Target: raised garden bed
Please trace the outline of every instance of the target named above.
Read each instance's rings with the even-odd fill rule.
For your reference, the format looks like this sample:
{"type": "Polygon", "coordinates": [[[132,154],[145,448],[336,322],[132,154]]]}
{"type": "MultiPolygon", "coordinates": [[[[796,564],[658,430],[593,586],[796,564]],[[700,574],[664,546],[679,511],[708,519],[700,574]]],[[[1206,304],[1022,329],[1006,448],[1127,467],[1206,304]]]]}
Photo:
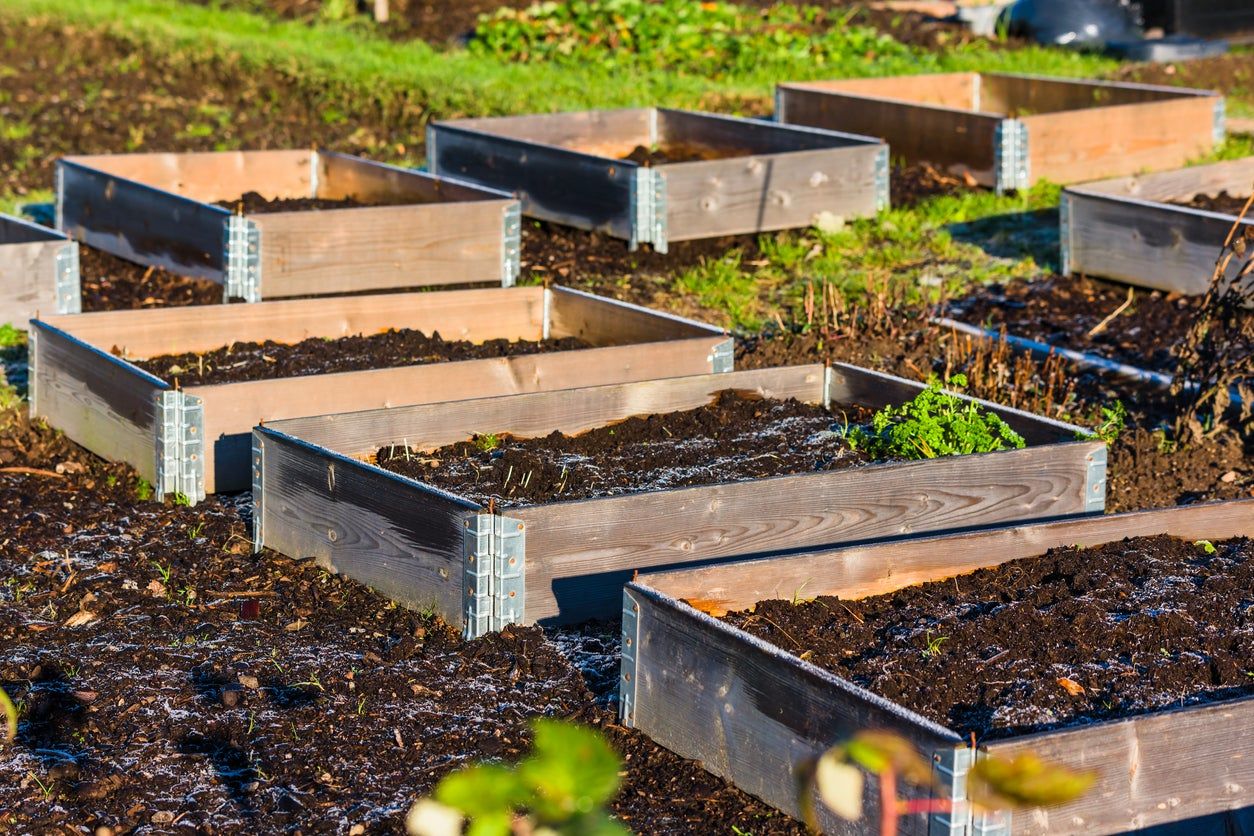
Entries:
{"type": "MultiPolygon", "coordinates": [[[[954,730],[799,657],[800,647],[773,644],[724,620],[727,614],[773,599],[807,600],[832,596],[861,609],[860,599],[897,592],[903,602],[919,598],[907,587],[941,580],[957,595],[979,581],[963,574],[1060,549],[1119,543],[1123,538],[1171,535],[1190,542],[1254,536],[1254,501],[1244,501],[1010,527],[649,574],[628,585],[624,593],[621,703],[624,722],[786,812],[798,816],[794,770],[807,759],[862,729],[884,729],[905,737],[935,764],[935,775],[955,804],[955,813],[901,820],[906,833],[1111,833],[1221,813],[1250,804],[1254,767],[1248,756],[1254,732],[1254,696],[1218,693],[1213,700],[1181,708],[1161,707],[1131,716],[981,741],[973,751],[962,729],[954,730]],[[1034,752],[1046,761],[1098,772],[1097,786],[1078,800],[1045,813],[975,815],[966,802],[964,772],[982,754],[1011,758],[1023,752],[1034,752]]],[[[826,833],[861,833],[855,826],[830,816],[823,822],[826,833]]],[[[1033,594],[1007,585],[999,606],[1013,606],[1033,594]]],[[[1013,635],[988,638],[989,662],[1013,635]]],[[[994,677],[973,657],[966,675],[994,677]]],[[[1074,609],[1092,598],[1079,594],[1056,605],[1074,609]]],[[[864,800],[872,822],[878,815],[877,798],[870,792],[864,800]]],[[[1059,641],[1053,653],[1065,667],[1069,642],[1059,641]]],[[[1061,677],[1052,667],[1040,676],[1061,677]]]]}
{"type": "Polygon", "coordinates": [[[1066,183],[1177,167],[1210,151],[1223,137],[1224,99],[1214,92],[1126,83],[1085,81],[990,73],[953,73],[928,75],[779,84],[776,95],[776,117],[780,122],[849,131],[885,138],[894,154],[912,163],[927,163],[1000,191],[1027,188],[1041,180],[1066,183]]]}
{"type": "Polygon", "coordinates": [[[78,240],[126,259],[221,283],[225,299],[253,300],[483,282],[513,285],[519,266],[519,204],[508,195],[466,183],[329,151],[266,151],[128,154],[66,157],[57,163],[57,226],[78,240]]]}
{"type": "Polygon", "coordinates": [[[49,318],[31,323],[31,411],[98,455],[131,463],[162,495],[179,492],[194,500],[212,492],[246,489],[250,483],[249,432],[259,421],[361,409],[562,388],[605,380],[645,380],[662,374],[701,373],[731,369],[732,341],[718,328],[568,289],[527,287],[265,302],[247,306],[108,312],[49,318]],[[226,365],[259,360],[266,371],[262,379],[180,386],[180,378],[202,374],[201,362],[226,365]],[[454,343],[385,354],[369,338],[391,329],[413,329],[454,343]],[[479,351],[458,342],[482,343],[493,340],[558,343],[479,351]],[[131,361],[171,354],[147,372],[131,361]],[[333,351],[317,350],[320,339],[345,340],[333,351]],[[353,364],[335,359],[366,342],[353,364]],[[312,339],[316,342],[300,350],[263,343],[290,344],[312,339]],[[591,348],[554,352],[574,339],[591,348]],[[238,359],[222,349],[238,343],[238,359]]]}
{"type": "Polygon", "coordinates": [[[24,328],[28,320],[40,313],[47,314],[78,313],[81,309],[81,301],[77,244],[56,231],[7,214],[0,214],[0,322],[24,328]]]}
{"type": "Polygon", "coordinates": [[[469,180],[519,195],[524,215],[626,239],[632,248],[644,242],[665,253],[668,242],[809,226],[820,212],[849,217],[872,215],[888,203],[888,149],[883,143],[867,137],[775,124],[757,120],[660,108],[647,108],[456,120],[432,123],[428,130],[427,153],[432,172],[469,180]]]}
{"type": "MultiPolygon", "coordinates": [[[[1248,197],[1254,187],[1254,156],[1242,159],[1154,174],[1141,174],[1067,187],[1062,193],[1060,211],[1063,272],[1111,278],[1131,284],[1190,295],[1204,294],[1209,287],[1218,254],[1240,213],[1239,198],[1248,197]]],[[[1244,235],[1254,239],[1254,217],[1242,220],[1244,235]]]]}
{"type": "Polygon", "coordinates": [[[369,584],[405,605],[433,609],[472,637],[511,623],[566,623],[617,615],[622,585],[637,568],[681,565],[774,550],[897,536],[911,533],[1099,511],[1104,505],[1106,448],[1101,442],[1080,441],[1070,425],[987,404],[1030,445],[1020,450],[812,472],[813,466],[765,480],[747,472],[733,482],[716,475],[705,484],[668,488],[634,485],[571,501],[541,497],[522,505],[504,489],[494,501],[481,501],[368,464],[384,450],[430,451],[489,434],[531,438],[616,427],[634,416],[659,416],[704,407],[726,390],[829,407],[835,423],[847,406],[879,407],[909,401],[923,385],[854,367],[810,365],[687,377],[273,422],[254,430],[255,543],[295,558],[315,558],[326,566],[369,584]]]}

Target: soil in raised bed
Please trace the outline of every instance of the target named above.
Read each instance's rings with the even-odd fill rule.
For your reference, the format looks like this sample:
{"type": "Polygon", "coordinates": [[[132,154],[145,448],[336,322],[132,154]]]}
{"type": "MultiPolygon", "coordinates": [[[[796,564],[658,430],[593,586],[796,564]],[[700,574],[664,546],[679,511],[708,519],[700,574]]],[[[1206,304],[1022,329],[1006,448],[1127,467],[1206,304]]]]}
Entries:
{"type": "Polygon", "coordinates": [[[694,143],[675,142],[662,144],[652,147],[639,145],[621,159],[633,162],[645,167],[667,164],[700,161],[707,161],[750,156],[754,153],[747,149],[728,147],[716,147],[694,143]]]}
{"type": "Polygon", "coordinates": [[[1187,200],[1179,200],[1167,201],[1171,204],[1204,210],[1234,216],[1239,215],[1246,206],[1249,196],[1233,195],[1226,191],[1222,191],[1215,195],[1200,193],[1187,200]]]}
{"type": "Polygon", "coordinates": [[[94,311],[169,307],[215,304],[223,302],[223,286],[208,279],[199,279],[182,276],[160,268],[137,264],[80,243],[79,252],[83,311],[94,311]]]}
{"type": "Polygon", "coordinates": [[[192,509],[140,500],[134,471],[103,462],[19,413],[0,414],[0,460],[9,470],[0,473],[0,578],[0,683],[22,708],[17,741],[0,746],[0,831],[18,833],[132,831],[258,832],[315,831],[404,833],[404,811],[451,769],[485,758],[512,761],[527,752],[529,719],[545,714],[599,725],[624,759],[622,789],[612,808],[637,833],[728,833],[734,825],[754,834],[802,834],[802,826],[615,722],[609,710],[599,706],[561,643],[532,628],[512,628],[470,643],[437,619],[398,607],[358,584],[326,573],[313,563],[251,553],[247,498],[216,497],[192,509]]]}
{"type": "Polygon", "coordinates": [[[962,734],[994,739],[1254,693],[1254,615],[1248,596],[1254,585],[1254,541],[1244,538],[1196,544],[1166,536],[1126,539],[1092,548],[1068,547],[993,568],[855,601],[826,596],[799,604],[784,599],[759,603],[753,611],[726,615],[727,621],[962,734]]]}
{"type": "Polygon", "coordinates": [[[837,407],[834,412],[793,399],[777,400],[730,390],[719,393],[709,405],[686,411],[635,417],[573,436],[555,432],[543,437],[480,436],[429,452],[417,451],[404,446],[385,446],[374,455],[377,465],[483,503],[494,497],[503,504],[515,506],[552,501],[602,497],[687,486],[742,481],[782,475],[843,469],[869,463],[867,455],[850,449],[840,432],[845,426],[868,422],[873,411],[858,407],[837,407]]]}
{"type": "MultiPolygon", "coordinates": [[[[437,330],[429,336],[418,330],[401,328],[370,335],[361,334],[332,340],[315,337],[293,344],[274,342],[238,342],[205,352],[192,352],[130,361],[142,369],[163,379],[178,378],[183,385],[200,385],[281,378],[478,359],[526,355],[591,347],[581,339],[570,337],[538,341],[494,339],[478,343],[461,340],[444,340],[437,330]]],[[[114,354],[123,355],[123,350],[115,347],[114,354]]]]}
{"type": "Polygon", "coordinates": [[[1176,368],[1175,349],[1184,339],[1200,307],[1201,298],[1148,290],[1082,277],[1054,277],[1042,281],[989,285],[964,299],[951,304],[949,315],[958,320],[995,329],[1005,327],[1009,334],[1027,337],[1053,345],[1088,352],[1148,370],[1170,373],[1176,368]],[[1131,291],[1133,301],[1097,333],[1090,332],[1126,303],[1131,291]]]}
{"type": "MultiPolygon", "coordinates": [[[[377,200],[363,201],[350,197],[338,199],[320,198],[267,198],[255,191],[249,191],[235,199],[215,202],[217,206],[245,214],[262,214],[286,212],[329,210],[391,205],[399,205],[401,201],[389,200],[381,201],[377,200]]],[[[411,204],[421,202],[415,199],[402,202],[411,204]]]]}

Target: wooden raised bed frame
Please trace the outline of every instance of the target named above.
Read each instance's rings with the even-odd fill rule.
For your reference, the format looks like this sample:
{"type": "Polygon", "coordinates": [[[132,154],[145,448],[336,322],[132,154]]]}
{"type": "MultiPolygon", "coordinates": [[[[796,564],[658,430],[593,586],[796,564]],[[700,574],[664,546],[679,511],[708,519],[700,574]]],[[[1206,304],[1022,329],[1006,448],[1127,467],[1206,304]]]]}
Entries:
{"type": "Polygon", "coordinates": [[[275,422],[254,430],[254,515],[256,544],[295,558],[316,558],[321,565],[362,581],[405,605],[434,611],[472,637],[512,623],[561,623],[616,616],[623,584],[636,568],[682,565],[739,555],[1023,519],[1092,513],[1104,507],[1106,448],[1100,442],[1076,441],[1076,427],[987,403],[1033,445],[1022,450],[638,493],[615,497],[540,503],[493,514],[478,504],[362,461],[389,443],[431,450],[480,433],[509,433],[526,437],[584,431],[632,416],[697,408],[725,389],[754,390],[768,397],[795,398],[811,403],[860,403],[875,407],[910,400],[923,385],[851,366],[811,365],[688,377],[275,422]]]}
{"type": "Polygon", "coordinates": [[[993,73],[952,73],[942,74],[781,84],[776,91],[776,117],[780,122],[851,131],[885,138],[894,154],[912,163],[924,162],[1001,191],[1026,188],[1042,180],[1065,183],[1178,167],[1209,152],[1224,136],[1224,99],[1214,92],[1115,82],[1100,82],[993,73]]]}
{"type": "Polygon", "coordinates": [[[40,313],[53,314],[78,313],[81,309],[78,245],[59,232],[6,214],[0,214],[0,321],[24,328],[28,320],[40,313]]]}
{"type": "Polygon", "coordinates": [[[577,291],[560,288],[521,287],[264,302],[258,304],[89,313],[31,322],[31,412],[100,456],[131,463],[162,495],[179,492],[194,500],[214,492],[246,489],[250,485],[249,432],[259,421],[340,411],[563,388],[605,379],[638,380],[674,373],[699,373],[730,370],[733,361],[732,342],[721,329],[577,291]],[[535,340],[575,336],[595,346],[589,349],[176,388],[175,381],[155,377],[112,353],[115,345],[134,358],[210,350],[237,341],[295,342],[312,337],[332,338],[379,332],[389,328],[412,328],[453,340],[535,340]]]}
{"type": "MultiPolygon", "coordinates": [[[[791,815],[799,815],[793,774],[800,763],[861,729],[887,729],[907,738],[933,763],[955,806],[955,815],[901,819],[903,834],[1107,834],[1238,809],[1254,799],[1254,698],[1247,697],[989,742],[973,752],[960,735],[693,607],[711,611],[743,610],[762,600],[795,595],[867,597],[1040,554],[1056,546],[1092,546],[1131,536],[1171,534],[1192,540],[1254,535],[1254,500],[1018,526],[643,575],[624,589],[621,709],[624,723],[791,815]],[[966,801],[963,773],[982,753],[1011,757],[1028,750],[1048,761],[1099,772],[1098,784],[1081,799],[1044,813],[973,815],[966,801]]],[[[868,820],[854,825],[826,815],[825,833],[860,834],[879,820],[877,798],[867,793],[868,820]]]]}
{"type": "Polygon", "coordinates": [[[512,286],[519,270],[519,203],[506,194],[458,181],[327,151],[276,150],[256,151],[127,154],[68,157],[58,161],[56,174],[57,226],[80,241],[123,258],[224,284],[224,298],[261,299],[483,282],[512,286]],[[233,199],[253,190],[270,199],[314,198],[388,202],[392,205],[238,215],[213,203],[233,199]]]}
{"type": "MultiPolygon", "coordinates": [[[[1235,195],[1249,194],[1254,185],[1254,156],[1241,159],[1167,172],[1110,179],[1066,188],[1061,195],[1060,213],[1063,272],[1103,277],[1168,292],[1201,295],[1208,290],[1220,249],[1237,220],[1237,216],[1167,203],[1171,200],[1187,200],[1202,193],[1212,196],[1223,190],[1235,195]]],[[[1254,216],[1241,221],[1247,232],[1254,226],[1254,216]]],[[[1240,263],[1234,263],[1229,278],[1234,278],[1240,263]]]]}
{"type": "Polygon", "coordinates": [[[518,194],[526,215],[627,240],[632,248],[648,242],[659,252],[666,252],[668,242],[809,226],[822,211],[844,217],[867,216],[888,205],[888,148],[872,138],[719,115],[658,108],[648,108],[471,119],[431,123],[426,137],[430,170],[518,194]],[[719,159],[668,163],[647,167],[622,159],[636,148],[674,142],[715,149],[735,149],[736,155],[719,159]]]}

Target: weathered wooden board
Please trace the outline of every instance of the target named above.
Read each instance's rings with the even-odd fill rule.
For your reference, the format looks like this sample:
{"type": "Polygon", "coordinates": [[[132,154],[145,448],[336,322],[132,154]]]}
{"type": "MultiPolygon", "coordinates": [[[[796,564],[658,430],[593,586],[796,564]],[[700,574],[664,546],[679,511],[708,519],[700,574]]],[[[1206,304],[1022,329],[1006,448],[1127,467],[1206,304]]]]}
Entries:
{"type": "Polygon", "coordinates": [[[820,211],[845,216],[871,214],[887,202],[885,148],[870,138],[718,115],[657,108],[472,119],[433,123],[428,133],[428,154],[433,171],[465,178],[519,194],[525,214],[585,229],[594,229],[636,243],[652,243],[663,252],[668,241],[809,225],[820,211]],[[720,159],[660,163],[647,168],[624,158],[636,148],[671,144],[720,152],[720,159]]]}
{"type": "Polygon", "coordinates": [[[65,158],[58,162],[58,225],[76,238],[125,258],[224,283],[227,295],[244,295],[245,300],[490,281],[512,285],[518,269],[518,203],[508,195],[466,183],[330,152],[306,151],[244,151],[228,152],[104,155],[65,158]],[[214,203],[236,199],[249,190],[268,198],[349,198],[386,204],[334,210],[249,214],[232,220],[232,212],[214,203]],[[228,221],[242,228],[239,233],[228,231],[228,221]]]}
{"type": "MultiPolygon", "coordinates": [[[[1027,430],[1035,445],[1020,451],[870,466],[858,469],[523,506],[502,512],[526,526],[525,580],[520,614],[526,623],[557,623],[607,617],[616,611],[623,582],[640,567],[694,565],[731,556],[901,536],[920,531],[973,527],[1002,521],[1075,515],[1102,509],[1104,500],[1105,447],[1099,442],[1075,440],[1077,427],[1006,413],[1027,430]]],[[[846,366],[829,369],[814,365],[627,383],[533,394],[269,422],[264,433],[277,433],[360,460],[391,444],[431,450],[477,434],[500,433],[532,438],[553,432],[578,433],[636,415],[679,411],[703,405],[723,389],[744,389],[768,396],[824,403],[828,392],[856,393],[860,402],[873,408],[913,397],[923,385],[846,366]]],[[[394,490],[425,489],[415,481],[401,480],[394,490]]],[[[264,504],[267,486],[254,487],[264,504]]],[[[408,524],[421,526],[420,514],[408,524]]]]}
{"type": "MultiPolygon", "coordinates": [[[[1199,295],[1207,291],[1221,247],[1237,220],[1236,216],[1176,205],[1168,201],[1187,201],[1200,193],[1213,196],[1225,191],[1237,195],[1254,192],[1254,157],[1173,171],[1105,180],[1066,188],[1062,194],[1061,234],[1066,272],[1098,276],[1171,292],[1199,295]]],[[[1247,229],[1254,225],[1254,217],[1241,222],[1247,229]]],[[[1240,267],[1233,265],[1231,279],[1240,267]]]]}
{"type": "MultiPolygon", "coordinates": [[[[889,728],[911,739],[926,757],[953,747],[958,735],[694,608],[690,601],[711,612],[743,609],[770,598],[831,595],[849,599],[881,594],[1072,545],[1092,546],[1132,536],[1170,534],[1192,540],[1254,535],[1254,499],[1136,513],[1022,525],[642,574],[625,589],[621,699],[624,721],[786,812],[797,815],[793,772],[812,754],[860,729],[889,728]]],[[[1010,818],[1010,834],[1108,834],[1151,825],[1188,820],[1184,832],[1224,834],[1224,820],[1200,818],[1249,805],[1254,775],[1254,699],[1243,698],[999,741],[981,746],[980,752],[1007,756],[1029,749],[1046,759],[1100,772],[1098,786],[1080,801],[1054,810],[1016,813],[1010,818]]],[[[829,819],[824,832],[860,833],[849,824],[829,819]]],[[[926,823],[916,819],[904,823],[927,833],[926,823]]]]}
{"type": "Polygon", "coordinates": [[[8,323],[24,329],[27,320],[40,314],[77,313],[81,308],[77,245],[58,232],[0,212],[0,323],[8,323]]]}
{"type": "Polygon", "coordinates": [[[101,378],[85,390],[138,387],[144,392],[172,389],[177,380],[154,378],[112,352],[132,358],[211,350],[237,341],[328,339],[395,328],[413,328],[454,340],[539,340],[553,330],[581,333],[595,348],[362,371],[184,387],[185,396],[200,399],[203,416],[195,430],[205,449],[195,452],[205,492],[241,490],[249,485],[248,447],[250,430],[262,420],[398,405],[556,389],[609,380],[644,380],[667,374],[695,374],[730,366],[729,337],[720,329],[660,313],[652,325],[644,309],[561,288],[528,287],[266,302],[245,306],[107,312],[48,318],[44,326],[67,337],[65,349],[50,355],[33,384],[41,414],[67,434],[102,455],[151,469],[154,424],[111,409],[107,400],[93,399],[79,404],[78,381],[101,378]],[[563,310],[562,327],[554,330],[549,311],[563,310]],[[103,364],[108,374],[80,370],[80,364],[103,364]],[[597,328],[600,322],[613,323],[604,336],[597,328]]]}

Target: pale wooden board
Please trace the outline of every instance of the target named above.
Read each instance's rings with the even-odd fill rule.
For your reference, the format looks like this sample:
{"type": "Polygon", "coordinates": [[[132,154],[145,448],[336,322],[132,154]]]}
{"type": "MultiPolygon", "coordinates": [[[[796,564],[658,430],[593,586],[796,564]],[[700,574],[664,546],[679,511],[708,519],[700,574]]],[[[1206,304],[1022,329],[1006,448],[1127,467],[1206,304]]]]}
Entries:
{"type": "Polygon", "coordinates": [[[79,342],[46,322],[33,321],[30,326],[36,338],[36,351],[30,383],[32,390],[32,417],[41,418],[79,444],[106,459],[129,462],[147,480],[156,483],[156,452],[159,427],[158,394],[167,387],[125,363],[79,342]]]}
{"type": "Polygon", "coordinates": [[[981,75],[981,109],[1014,116],[1021,111],[1024,115],[1073,111],[1133,104],[1165,102],[1200,98],[1215,95],[1190,89],[1117,82],[1054,78],[1013,74],[987,73],[981,75]]]}
{"type": "Polygon", "coordinates": [[[257,214],[249,217],[260,229],[262,290],[266,298],[491,281],[501,281],[504,214],[512,199],[402,206],[357,207],[348,209],[257,214]]]}
{"type": "Polygon", "coordinates": [[[463,128],[534,143],[539,143],[588,154],[617,158],[626,156],[637,146],[649,146],[658,140],[655,130],[655,112],[648,108],[637,108],[465,119],[440,124],[455,128],[463,128]]]}
{"type": "Polygon", "coordinates": [[[317,155],[318,175],[316,197],[328,199],[355,198],[362,202],[447,203],[462,201],[501,200],[508,195],[428,173],[380,163],[345,154],[322,151],[317,155]]]}
{"type": "Polygon", "coordinates": [[[708,161],[660,165],[667,183],[667,238],[674,241],[809,226],[822,211],[846,218],[871,216],[877,211],[876,163],[881,146],[869,144],[862,146],[772,154],[708,161]]]}
{"type": "Polygon", "coordinates": [[[538,340],[542,336],[544,290],[538,287],[521,287],[353,296],[340,298],[274,301],[243,305],[100,312],[52,318],[48,321],[107,351],[116,345],[134,357],[150,357],[170,353],[204,351],[222,347],[233,341],[277,341],[291,344],[310,337],[337,338],[350,335],[376,333],[389,328],[409,327],[429,333],[438,330],[444,339],[481,341],[494,338],[538,340]]]}
{"type": "Polygon", "coordinates": [[[63,240],[51,240],[20,243],[0,243],[0,323],[8,323],[22,329],[26,328],[28,320],[40,314],[55,314],[57,310],[57,253],[73,245],[63,240]]]}
{"type": "MultiPolygon", "coordinates": [[[[381,410],[375,415],[399,417],[412,414],[400,408],[412,405],[480,398],[462,419],[448,418],[449,423],[439,425],[447,434],[434,447],[463,439],[476,432],[498,432],[501,428],[489,424],[512,419],[488,408],[501,396],[557,390],[610,380],[639,381],[665,374],[703,373],[709,370],[709,355],[719,338],[706,337],[652,343],[341,373],[190,387],[185,391],[204,400],[205,482],[207,492],[238,490],[248,485],[248,434],[257,423],[364,410],[381,410]]],[[[373,447],[356,452],[372,452],[385,443],[397,443],[408,436],[386,437],[373,447]]]]}
{"type": "Polygon", "coordinates": [[[1076,515],[1084,512],[1088,457],[1100,443],[1073,442],[983,455],[869,466],[847,470],[660,491],[511,509],[510,514],[528,524],[527,622],[558,623],[600,617],[613,606],[618,588],[634,569],[690,564],[705,560],[986,525],[1009,521],[1076,515]]]}
{"type": "Polygon", "coordinates": [[[1215,99],[1194,96],[1171,100],[1026,116],[1021,119],[1027,128],[1030,178],[1033,183],[1046,179],[1059,184],[1177,167],[1209,152],[1214,146],[1213,120],[1215,99]]]}
{"type": "Polygon", "coordinates": [[[824,80],[790,83],[780,86],[790,89],[848,93],[880,99],[898,100],[964,111],[988,111],[979,104],[980,75],[975,73],[940,73],[876,78],[824,80]]]}
{"type": "Polygon", "coordinates": [[[553,287],[548,290],[549,336],[553,338],[576,337],[594,345],[641,343],[667,339],[706,336],[725,336],[721,330],[707,324],[619,301],[567,288],[553,287]]]}
{"type": "Polygon", "coordinates": [[[760,600],[831,595],[848,599],[872,596],[997,565],[1012,560],[1041,555],[1052,548],[1075,545],[1094,546],[1126,537],[1172,534],[1192,540],[1254,535],[1254,499],[1161,510],[1001,527],[981,532],[935,536],[871,545],[846,547],[704,567],[642,575],[642,582],[672,597],[700,601],[729,611],[749,608],[760,600]]]}
{"type": "Polygon", "coordinates": [[[92,167],[107,173],[139,182],[195,200],[209,203],[238,198],[244,191],[257,191],[268,199],[312,197],[313,152],[308,150],[274,150],[270,151],[241,151],[117,154],[67,157],[69,161],[92,167]]]}
{"type": "Polygon", "coordinates": [[[264,546],[291,557],[316,559],[323,568],[354,578],[404,605],[419,609],[432,608],[450,624],[461,625],[463,577],[461,566],[463,519],[478,506],[404,483],[392,474],[339,460],[334,455],[260,429],[264,493],[261,522],[264,546]]]}
{"type": "Polygon", "coordinates": [[[1068,193],[1095,193],[1146,201],[1187,200],[1198,194],[1216,195],[1223,191],[1238,195],[1248,195],[1254,188],[1254,156],[1200,166],[1193,166],[1177,170],[1133,175],[1086,183],[1067,189],[1068,193]]]}
{"type": "Polygon", "coordinates": [[[821,130],[807,130],[774,122],[709,113],[659,108],[657,112],[658,143],[692,144],[725,152],[733,152],[735,156],[766,155],[866,145],[873,142],[871,138],[821,130]]]}
{"type": "MultiPolygon", "coordinates": [[[[956,735],[772,647],[743,632],[634,585],[625,590],[624,605],[638,607],[639,631],[637,674],[634,681],[636,708],[632,725],[659,743],[794,817],[799,815],[794,774],[797,766],[860,729],[873,728],[897,732],[926,754],[962,745],[956,735]]],[[[859,836],[866,833],[866,823],[878,821],[878,791],[872,779],[864,792],[864,807],[868,817],[861,822],[843,822],[818,804],[824,833],[859,836]]],[[[926,818],[913,816],[901,819],[899,833],[924,835],[927,831],[926,818]]],[[[919,790],[902,785],[902,796],[917,797],[919,790]]]]}
{"type": "MultiPolygon", "coordinates": [[[[984,746],[990,754],[1008,759],[1029,751],[1049,763],[1098,773],[1097,784],[1078,800],[1056,807],[1014,814],[1011,831],[1018,836],[1045,834],[1114,834],[1191,819],[1223,811],[1234,811],[1254,805],[1254,696],[1219,702],[989,743],[984,746]]],[[[1199,824],[1188,833],[1230,833],[1216,821],[1208,831],[1199,824]]]]}

